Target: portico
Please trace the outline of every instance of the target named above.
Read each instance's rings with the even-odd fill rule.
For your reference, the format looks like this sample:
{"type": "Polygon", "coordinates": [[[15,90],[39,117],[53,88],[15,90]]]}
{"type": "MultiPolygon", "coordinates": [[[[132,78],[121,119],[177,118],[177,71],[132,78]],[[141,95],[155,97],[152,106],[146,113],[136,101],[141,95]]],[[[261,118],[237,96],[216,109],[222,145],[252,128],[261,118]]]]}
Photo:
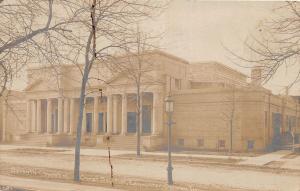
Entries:
{"type": "MultiPolygon", "coordinates": [[[[85,136],[110,135],[116,135],[123,136],[136,134],[136,94],[132,93],[110,93],[103,96],[99,95],[94,95],[90,97],[86,97],[84,110],[84,114],[82,126],[82,134],[85,136]]],[[[75,135],[79,111],[79,98],[69,97],[65,96],[63,97],[40,99],[27,99],[27,115],[26,119],[27,129],[29,133],[39,134],[60,135],[75,135]]],[[[142,117],[141,128],[142,135],[148,135],[146,136],[157,135],[160,133],[160,128],[163,124],[162,120],[163,116],[163,98],[160,92],[144,92],[142,95],[142,102],[141,113],[142,117]]]]}

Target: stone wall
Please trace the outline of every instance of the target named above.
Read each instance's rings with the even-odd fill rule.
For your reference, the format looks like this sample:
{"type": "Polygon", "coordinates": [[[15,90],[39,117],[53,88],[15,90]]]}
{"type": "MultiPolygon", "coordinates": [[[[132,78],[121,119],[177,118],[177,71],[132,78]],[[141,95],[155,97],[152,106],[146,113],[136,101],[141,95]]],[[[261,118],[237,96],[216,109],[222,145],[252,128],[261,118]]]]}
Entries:
{"type": "Polygon", "coordinates": [[[232,110],[234,112],[233,133],[233,150],[240,151],[241,139],[240,116],[241,112],[240,103],[237,101],[233,102],[232,92],[230,89],[222,88],[205,88],[207,89],[190,90],[174,92],[174,120],[176,124],[174,126],[174,142],[177,147],[181,147],[193,149],[216,150],[229,150],[230,146],[230,123],[232,110]],[[221,144],[218,143],[225,141],[225,145],[221,144]],[[235,104],[234,110],[233,109],[233,104],[235,104]]]}
{"type": "MultiPolygon", "coordinates": [[[[7,95],[7,101],[5,101],[3,97],[2,99],[1,108],[2,108],[1,123],[2,132],[3,132],[3,128],[5,128],[5,141],[9,142],[18,139],[18,135],[19,136],[26,133],[27,132],[26,125],[26,102],[24,98],[24,93],[12,91],[9,91],[7,95]]],[[[2,136],[3,138],[3,133],[2,136]]]]}

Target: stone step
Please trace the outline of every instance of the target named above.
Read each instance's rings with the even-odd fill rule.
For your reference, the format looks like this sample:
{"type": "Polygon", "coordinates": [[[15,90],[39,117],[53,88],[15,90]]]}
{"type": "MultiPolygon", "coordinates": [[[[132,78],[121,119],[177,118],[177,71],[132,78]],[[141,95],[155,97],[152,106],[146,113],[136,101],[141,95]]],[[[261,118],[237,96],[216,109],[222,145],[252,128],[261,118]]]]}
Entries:
{"type": "Polygon", "coordinates": [[[43,141],[44,142],[40,141],[41,142],[37,141],[35,142],[33,141],[16,141],[18,142],[14,142],[14,144],[19,145],[34,146],[47,146],[47,143],[43,141]]]}
{"type": "Polygon", "coordinates": [[[21,145],[39,146],[47,146],[47,137],[50,135],[44,134],[34,134],[31,133],[27,134],[21,135],[20,140],[15,141],[14,144],[21,145]]]}

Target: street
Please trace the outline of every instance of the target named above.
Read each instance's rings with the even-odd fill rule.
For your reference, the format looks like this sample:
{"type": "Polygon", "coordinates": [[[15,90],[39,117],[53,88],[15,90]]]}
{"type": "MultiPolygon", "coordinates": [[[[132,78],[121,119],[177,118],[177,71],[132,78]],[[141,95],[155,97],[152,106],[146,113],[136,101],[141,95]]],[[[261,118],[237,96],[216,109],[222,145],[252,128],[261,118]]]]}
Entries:
{"type": "MultiPolygon", "coordinates": [[[[285,190],[296,191],[300,189],[300,171],[296,169],[288,169],[279,171],[270,168],[262,169],[262,167],[252,168],[247,167],[243,168],[240,164],[248,160],[250,161],[255,159],[249,157],[240,162],[234,162],[229,165],[218,165],[207,163],[211,160],[215,160],[212,155],[211,158],[207,158],[202,162],[189,164],[188,160],[186,163],[178,162],[174,162],[174,182],[180,184],[185,185],[192,184],[200,186],[209,187],[213,185],[214,188],[239,189],[252,190],[285,190]]],[[[0,164],[7,164],[10,166],[19,166],[46,169],[57,169],[65,171],[72,172],[73,168],[73,156],[68,149],[63,150],[59,150],[43,148],[38,149],[18,148],[3,149],[2,146],[1,153],[0,164]]],[[[124,178],[137,179],[152,182],[158,181],[163,185],[166,181],[167,171],[166,173],[167,161],[155,160],[158,157],[148,158],[146,160],[131,158],[122,158],[126,152],[124,152],[120,155],[113,155],[112,159],[114,176],[119,180],[124,178]]],[[[103,156],[95,156],[95,154],[82,156],[81,167],[82,172],[101,174],[108,177],[110,173],[107,157],[103,156]]],[[[299,162],[300,154],[292,159],[293,163],[299,162]]],[[[224,162],[229,159],[223,159],[224,162]]],[[[33,175],[29,178],[35,178],[33,175]]],[[[82,149],[84,154],[85,149],[82,149]]],[[[103,155],[106,153],[103,150],[103,155]]]]}

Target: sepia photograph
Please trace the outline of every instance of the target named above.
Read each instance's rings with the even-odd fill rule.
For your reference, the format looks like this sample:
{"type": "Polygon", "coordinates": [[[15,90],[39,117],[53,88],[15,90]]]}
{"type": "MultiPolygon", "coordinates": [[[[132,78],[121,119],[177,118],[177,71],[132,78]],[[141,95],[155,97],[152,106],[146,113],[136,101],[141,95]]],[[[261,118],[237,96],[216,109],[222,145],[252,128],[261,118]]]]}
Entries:
{"type": "Polygon", "coordinates": [[[300,191],[300,1],[208,0],[0,0],[0,191],[300,191]]]}

